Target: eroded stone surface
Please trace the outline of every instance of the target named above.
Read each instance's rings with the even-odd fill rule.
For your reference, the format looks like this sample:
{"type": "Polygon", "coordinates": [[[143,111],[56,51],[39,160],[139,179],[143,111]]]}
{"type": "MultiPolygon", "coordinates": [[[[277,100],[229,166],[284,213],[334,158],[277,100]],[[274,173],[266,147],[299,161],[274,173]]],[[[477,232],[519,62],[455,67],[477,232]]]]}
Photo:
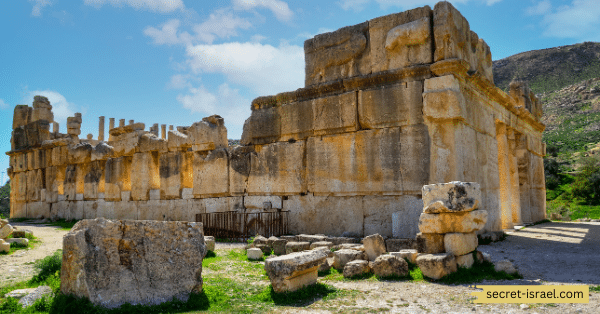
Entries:
{"type": "Polygon", "coordinates": [[[454,255],[449,253],[443,253],[439,254],[423,254],[417,257],[416,262],[423,274],[423,275],[436,280],[441,278],[449,274],[457,271],[457,265],[456,260],[454,255]]]}
{"type": "Polygon", "coordinates": [[[441,234],[457,232],[464,233],[470,233],[482,229],[485,225],[488,216],[488,212],[484,210],[477,210],[475,211],[456,213],[451,213],[429,214],[425,213],[421,214],[419,221],[419,230],[423,233],[436,233],[441,234]]]}
{"type": "Polygon", "coordinates": [[[389,254],[390,255],[382,255],[377,257],[372,263],[371,267],[374,274],[379,277],[399,276],[399,277],[408,275],[408,264],[403,258],[399,258],[393,255],[389,254]]]}
{"type": "Polygon", "coordinates": [[[343,276],[346,278],[351,278],[353,277],[362,275],[370,272],[369,262],[365,260],[353,260],[355,261],[351,261],[344,265],[343,270],[343,276]]]}
{"type": "Polygon", "coordinates": [[[473,182],[459,182],[458,181],[448,183],[427,185],[423,187],[423,199],[425,208],[423,212],[431,214],[446,212],[462,212],[471,211],[477,209],[481,202],[481,197],[480,184],[473,182]]]}
{"type": "Polygon", "coordinates": [[[61,289],[63,293],[88,298],[93,303],[109,308],[117,307],[125,303],[150,305],[170,301],[174,297],[185,301],[191,293],[198,293],[202,291],[202,261],[206,251],[201,223],[145,221],[117,220],[98,219],[79,221],[63,239],[63,258],[61,274],[61,289]]]}
{"type": "Polygon", "coordinates": [[[278,293],[294,291],[308,285],[316,283],[318,269],[321,264],[325,262],[326,258],[326,254],[319,250],[310,250],[312,251],[297,252],[268,259],[265,262],[265,269],[270,280],[274,291],[278,293]]]}

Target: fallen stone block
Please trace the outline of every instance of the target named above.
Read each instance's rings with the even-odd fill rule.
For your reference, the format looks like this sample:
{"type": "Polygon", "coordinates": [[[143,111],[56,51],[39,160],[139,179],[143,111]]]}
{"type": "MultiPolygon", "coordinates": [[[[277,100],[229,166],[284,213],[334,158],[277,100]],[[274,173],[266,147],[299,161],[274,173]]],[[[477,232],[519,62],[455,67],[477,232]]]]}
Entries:
{"type": "Polygon", "coordinates": [[[366,237],[363,240],[364,249],[369,261],[373,261],[379,256],[385,253],[386,249],[385,242],[382,236],[378,234],[374,234],[366,237]]]}
{"type": "Polygon", "coordinates": [[[317,241],[319,242],[314,242],[310,244],[310,249],[313,249],[317,247],[327,247],[325,248],[330,249],[333,247],[333,243],[332,242],[324,241],[317,241]]]}
{"type": "Polygon", "coordinates": [[[398,252],[402,250],[409,249],[415,249],[417,248],[416,241],[415,239],[388,239],[385,241],[386,247],[386,251],[389,252],[398,252]]]}
{"type": "Polygon", "coordinates": [[[379,255],[372,264],[371,267],[374,274],[379,277],[400,276],[406,276],[408,273],[408,264],[403,258],[399,258],[393,255],[379,255]]]}
{"type": "Polygon", "coordinates": [[[272,236],[268,238],[268,243],[267,243],[272,249],[273,242],[278,240],[280,239],[274,236],[272,236]]]}
{"type": "Polygon", "coordinates": [[[312,250],[320,250],[324,252],[328,257],[333,257],[333,253],[330,248],[329,248],[325,246],[320,246],[318,247],[312,248],[312,250]]]}
{"type": "Polygon", "coordinates": [[[341,249],[333,253],[334,256],[333,261],[333,267],[339,270],[343,269],[347,263],[356,260],[366,260],[366,255],[361,251],[349,249],[341,249]]]}
{"type": "Polygon", "coordinates": [[[318,267],[326,261],[326,256],[321,250],[313,250],[311,251],[297,252],[272,258],[265,261],[265,270],[271,282],[274,291],[278,293],[295,291],[305,286],[316,283],[318,275],[318,267]]]}
{"type": "Polygon", "coordinates": [[[477,234],[474,232],[470,233],[448,233],[444,235],[444,244],[445,252],[454,254],[456,256],[464,255],[473,251],[477,248],[478,244],[477,234]]]}
{"type": "Polygon", "coordinates": [[[272,249],[271,246],[264,244],[258,244],[260,245],[255,245],[255,248],[257,248],[261,250],[265,255],[270,255],[272,253],[272,249]]]}
{"type": "Polygon", "coordinates": [[[207,251],[213,251],[214,253],[216,243],[215,238],[212,236],[204,236],[204,239],[207,251]]]}
{"type": "Polygon", "coordinates": [[[424,213],[435,214],[433,213],[456,212],[465,212],[477,209],[481,203],[481,193],[479,184],[475,182],[466,182],[454,181],[449,183],[433,184],[423,186],[422,191],[424,206],[424,213]]]}
{"type": "Polygon", "coordinates": [[[202,260],[206,253],[202,224],[193,222],[136,220],[108,220],[99,218],[92,220],[80,220],[63,239],[63,253],[61,275],[61,293],[88,298],[92,303],[108,308],[115,308],[125,303],[146,305],[159,304],[176,298],[185,302],[191,293],[200,293],[202,289],[202,260]]]}
{"type": "Polygon", "coordinates": [[[0,239],[5,239],[12,233],[14,229],[13,228],[10,224],[6,224],[0,228],[0,239]]]}
{"type": "Polygon", "coordinates": [[[344,249],[351,249],[365,252],[364,245],[356,243],[342,243],[344,244],[337,245],[333,247],[333,248],[337,250],[344,249]]]}
{"type": "Polygon", "coordinates": [[[263,258],[263,252],[261,249],[257,248],[250,248],[248,249],[247,250],[247,258],[250,260],[259,260],[263,258]]]}
{"type": "Polygon", "coordinates": [[[32,235],[32,232],[28,230],[13,230],[12,234],[13,238],[25,238],[29,235],[32,235]]]}
{"type": "Polygon", "coordinates": [[[471,253],[470,253],[463,255],[459,256],[455,256],[456,258],[456,262],[458,267],[469,268],[471,268],[474,262],[473,254],[471,253]]]}
{"type": "Polygon", "coordinates": [[[10,250],[10,244],[2,239],[0,239],[0,252],[9,252],[10,250]]]}
{"type": "Polygon", "coordinates": [[[292,235],[283,235],[285,236],[280,236],[279,238],[287,241],[288,242],[298,242],[297,237],[298,236],[292,235]]]}
{"type": "Polygon", "coordinates": [[[421,233],[436,233],[441,234],[458,232],[463,233],[470,233],[481,229],[484,227],[487,220],[488,213],[484,210],[475,210],[470,212],[448,213],[433,214],[421,213],[419,220],[419,229],[421,233]]]}
{"type": "Polygon", "coordinates": [[[9,239],[4,240],[10,244],[15,243],[21,246],[28,246],[29,244],[29,240],[26,238],[9,238],[9,239]]]}
{"type": "Polygon", "coordinates": [[[327,237],[326,241],[332,242],[335,246],[336,245],[347,243],[359,243],[360,241],[359,239],[350,237],[327,237]]]}
{"type": "Polygon", "coordinates": [[[52,289],[48,286],[40,286],[36,288],[22,289],[15,290],[5,295],[19,299],[18,303],[25,307],[30,306],[34,304],[36,300],[40,299],[45,296],[48,296],[52,294],[52,289]]]}
{"type": "Polygon", "coordinates": [[[9,224],[9,221],[6,219],[0,219],[0,228],[3,227],[5,226],[3,225],[9,224]]]}
{"type": "Polygon", "coordinates": [[[286,254],[289,254],[294,252],[298,252],[305,251],[310,249],[310,243],[308,242],[287,242],[285,248],[286,246],[286,254]]]}
{"type": "Polygon", "coordinates": [[[400,250],[399,252],[390,252],[390,254],[397,257],[397,258],[401,258],[406,260],[414,264],[416,263],[416,259],[418,255],[419,254],[417,250],[413,249],[408,249],[404,250],[400,250]]]}
{"type": "Polygon", "coordinates": [[[433,254],[442,253],[445,251],[444,242],[444,235],[435,233],[418,233],[416,238],[417,246],[417,251],[421,253],[426,253],[433,254]]]}
{"type": "Polygon", "coordinates": [[[440,254],[422,254],[416,258],[417,264],[424,276],[437,280],[449,274],[457,271],[457,265],[455,257],[453,254],[445,253],[440,254]]]}
{"type": "Polygon", "coordinates": [[[321,235],[313,235],[299,234],[301,235],[297,235],[297,241],[300,242],[309,242],[311,243],[316,242],[320,242],[327,241],[327,236],[321,235]]]}
{"type": "Polygon", "coordinates": [[[358,276],[369,273],[370,272],[369,263],[368,261],[364,260],[355,260],[346,264],[343,268],[343,276],[346,278],[350,278],[358,276]]]}
{"type": "Polygon", "coordinates": [[[260,235],[258,235],[254,237],[252,244],[256,247],[257,247],[260,245],[269,245],[269,241],[267,238],[260,235]]]}
{"type": "Polygon", "coordinates": [[[283,239],[276,239],[278,240],[273,240],[272,245],[273,249],[273,253],[276,255],[282,255],[286,254],[286,247],[287,241],[283,239]]]}
{"type": "Polygon", "coordinates": [[[329,272],[332,266],[331,267],[333,260],[329,258],[326,258],[325,262],[320,265],[318,269],[318,272],[320,272],[324,273],[329,272]]]}
{"type": "Polygon", "coordinates": [[[506,272],[508,274],[516,274],[517,272],[516,268],[513,265],[509,260],[502,260],[495,263],[494,266],[495,271],[499,272],[502,271],[506,272]]]}

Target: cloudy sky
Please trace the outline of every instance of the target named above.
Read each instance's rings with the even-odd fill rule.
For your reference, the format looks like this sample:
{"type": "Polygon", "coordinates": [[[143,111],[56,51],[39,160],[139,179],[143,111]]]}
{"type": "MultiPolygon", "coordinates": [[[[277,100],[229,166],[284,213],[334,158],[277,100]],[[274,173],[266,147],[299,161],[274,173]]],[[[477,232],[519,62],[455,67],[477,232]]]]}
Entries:
{"type": "MultiPolygon", "coordinates": [[[[244,121],[250,115],[250,102],[257,97],[296,89],[304,86],[304,65],[303,42],[317,34],[366,21],[376,17],[425,5],[434,5],[436,1],[416,0],[342,0],[333,1],[229,0],[200,1],[181,0],[16,0],[0,2],[0,72],[0,152],[9,151],[14,105],[31,104],[35,95],[44,95],[50,99],[55,116],[64,134],[66,118],[76,112],[83,113],[82,138],[91,133],[97,138],[98,117],[134,120],[150,126],[154,123],[180,125],[190,125],[206,116],[218,114],[225,118],[229,138],[240,138],[244,121]]],[[[490,45],[494,61],[520,52],[590,41],[600,41],[600,8],[594,0],[457,0],[452,2],[468,20],[472,29],[490,45]]],[[[2,154],[0,158],[0,180],[7,180],[8,157],[2,154]]]]}

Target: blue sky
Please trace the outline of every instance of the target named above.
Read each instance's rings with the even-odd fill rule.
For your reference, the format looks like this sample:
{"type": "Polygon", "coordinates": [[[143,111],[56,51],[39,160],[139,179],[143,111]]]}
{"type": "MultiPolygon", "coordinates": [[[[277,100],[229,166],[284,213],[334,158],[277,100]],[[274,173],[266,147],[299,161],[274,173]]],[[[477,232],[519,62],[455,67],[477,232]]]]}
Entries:
{"type": "MultiPolygon", "coordinates": [[[[48,96],[54,108],[55,120],[60,123],[61,132],[66,133],[66,118],[76,112],[83,113],[82,139],[90,132],[97,138],[99,116],[112,117],[146,123],[147,128],[154,123],[178,125],[190,125],[206,116],[218,114],[225,118],[229,138],[240,138],[244,121],[250,114],[250,102],[257,97],[296,89],[304,86],[304,65],[303,42],[317,34],[366,21],[376,17],[425,5],[433,6],[436,1],[414,0],[339,0],[335,1],[227,0],[218,1],[164,0],[13,0],[0,2],[0,123],[0,152],[9,151],[14,106],[18,104],[32,104],[34,94],[48,96]]],[[[600,41],[600,8],[594,0],[450,0],[468,20],[472,29],[490,45],[494,61],[520,52],[590,41],[600,41]]],[[[1,154],[0,159],[0,180],[7,180],[8,156],[1,154]]]]}

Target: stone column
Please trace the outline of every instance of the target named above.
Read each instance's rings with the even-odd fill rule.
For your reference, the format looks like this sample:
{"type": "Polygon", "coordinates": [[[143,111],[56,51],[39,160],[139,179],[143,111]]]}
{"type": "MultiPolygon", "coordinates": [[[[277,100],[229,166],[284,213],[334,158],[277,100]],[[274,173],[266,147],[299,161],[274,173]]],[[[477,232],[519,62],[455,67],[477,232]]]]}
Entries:
{"type": "Polygon", "coordinates": [[[119,127],[121,127],[125,126],[125,119],[120,119],[119,122],[119,127]]]}
{"type": "Polygon", "coordinates": [[[159,136],[158,132],[159,125],[158,123],[154,123],[150,131],[152,133],[156,136],[158,137],[159,136]]]}
{"type": "Polygon", "coordinates": [[[58,134],[59,132],[59,123],[57,122],[53,122],[53,132],[54,134],[58,134]]]}
{"type": "Polygon", "coordinates": [[[104,134],[105,122],[105,118],[104,116],[100,116],[99,119],[99,123],[98,140],[100,141],[104,141],[104,134]]]}
{"type": "Polygon", "coordinates": [[[169,125],[169,131],[173,131],[174,130],[174,126],[173,125],[169,125]]]}
{"type": "Polygon", "coordinates": [[[161,127],[161,137],[162,139],[166,139],[166,124],[162,124],[161,127]]]}
{"type": "Polygon", "coordinates": [[[130,125],[134,124],[134,120],[129,120],[129,125],[130,125]]]}
{"type": "Polygon", "coordinates": [[[516,152],[517,156],[520,197],[521,219],[523,223],[529,223],[533,222],[531,215],[531,166],[530,168],[531,160],[531,153],[527,149],[527,135],[522,135],[517,141],[517,148],[516,152]]]}
{"type": "Polygon", "coordinates": [[[501,228],[504,229],[508,229],[513,228],[511,192],[511,181],[509,161],[509,151],[507,133],[507,128],[505,124],[501,122],[497,122],[496,127],[496,133],[498,149],[498,164],[500,192],[501,228]]]}
{"type": "Polygon", "coordinates": [[[110,130],[114,129],[115,125],[115,118],[109,118],[109,141],[110,141],[114,140],[112,139],[112,135],[110,135],[110,130]]]}
{"type": "Polygon", "coordinates": [[[511,204],[512,216],[512,222],[517,225],[522,224],[520,200],[519,176],[518,169],[518,161],[516,152],[517,148],[517,138],[520,136],[511,128],[508,132],[508,143],[509,149],[508,153],[509,161],[510,183],[511,204]]]}

